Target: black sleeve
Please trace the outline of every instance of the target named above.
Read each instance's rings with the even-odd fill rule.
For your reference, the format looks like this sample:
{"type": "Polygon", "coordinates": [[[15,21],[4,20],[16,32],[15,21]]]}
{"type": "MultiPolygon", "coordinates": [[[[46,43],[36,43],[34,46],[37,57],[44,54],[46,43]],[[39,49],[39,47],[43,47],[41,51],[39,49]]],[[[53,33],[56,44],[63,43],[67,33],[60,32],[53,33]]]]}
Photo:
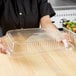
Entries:
{"type": "Polygon", "coordinates": [[[47,0],[40,0],[39,10],[40,16],[41,17],[48,15],[50,15],[50,17],[54,16],[55,14],[55,13],[50,3],[49,4],[47,0]]]}
{"type": "Polygon", "coordinates": [[[4,1],[2,0],[0,0],[0,18],[2,14],[4,9],[4,1]]]}
{"type": "MultiPolygon", "coordinates": [[[[4,0],[0,0],[0,10],[2,9],[3,1],[4,0]]],[[[2,11],[0,11],[0,12],[1,12],[2,11]]]]}

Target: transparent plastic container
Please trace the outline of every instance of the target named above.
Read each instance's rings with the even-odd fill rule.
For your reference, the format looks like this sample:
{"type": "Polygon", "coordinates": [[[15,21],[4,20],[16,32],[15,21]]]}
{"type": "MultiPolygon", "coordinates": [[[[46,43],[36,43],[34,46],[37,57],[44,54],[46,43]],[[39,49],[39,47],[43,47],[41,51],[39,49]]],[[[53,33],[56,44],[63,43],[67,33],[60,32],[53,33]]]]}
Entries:
{"type": "Polygon", "coordinates": [[[70,34],[71,38],[73,41],[74,46],[76,47],[76,33],[73,32],[64,27],[63,30],[64,28],[64,32],[68,32],[66,33],[70,34]]]}
{"type": "Polygon", "coordinates": [[[33,29],[21,29],[17,30],[19,29],[8,31],[6,35],[6,41],[8,49],[8,51],[9,51],[11,56],[16,57],[22,57],[28,55],[32,55],[36,54],[34,55],[38,54],[52,51],[56,50],[60,50],[65,49],[64,45],[59,43],[55,41],[52,37],[48,36],[44,29],[35,28],[33,29]]]}

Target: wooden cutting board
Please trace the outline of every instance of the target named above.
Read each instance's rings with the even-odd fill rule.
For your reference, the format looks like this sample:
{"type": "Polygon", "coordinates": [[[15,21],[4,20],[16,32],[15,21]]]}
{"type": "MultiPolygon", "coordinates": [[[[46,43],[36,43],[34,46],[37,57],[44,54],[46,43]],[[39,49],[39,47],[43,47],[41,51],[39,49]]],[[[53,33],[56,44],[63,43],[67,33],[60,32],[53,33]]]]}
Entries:
{"type": "Polygon", "coordinates": [[[10,57],[6,55],[2,54],[0,54],[0,76],[76,76],[76,51],[70,50],[65,50],[67,51],[63,50],[52,50],[49,52],[39,54],[41,53],[39,53],[34,55],[30,55],[23,57],[16,58],[10,57]]]}

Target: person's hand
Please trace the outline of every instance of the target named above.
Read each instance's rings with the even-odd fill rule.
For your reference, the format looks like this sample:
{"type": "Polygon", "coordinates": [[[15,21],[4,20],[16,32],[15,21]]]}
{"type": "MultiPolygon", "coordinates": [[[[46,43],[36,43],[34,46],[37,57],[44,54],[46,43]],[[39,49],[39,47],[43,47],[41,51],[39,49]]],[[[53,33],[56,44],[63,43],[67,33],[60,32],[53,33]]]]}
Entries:
{"type": "Polygon", "coordinates": [[[63,43],[65,47],[68,47],[69,44],[73,42],[72,41],[70,34],[69,34],[65,32],[60,32],[59,30],[55,29],[48,29],[50,28],[46,29],[45,30],[48,35],[49,36],[58,42],[63,43]]]}
{"type": "Polygon", "coordinates": [[[0,38],[0,53],[8,54],[7,53],[6,44],[3,38],[0,38]]]}
{"type": "Polygon", "coordinates": [[[73,43],[73,39],[69,33],[65,32],[62,33],[64,37],[68,42],[73,43]]]}

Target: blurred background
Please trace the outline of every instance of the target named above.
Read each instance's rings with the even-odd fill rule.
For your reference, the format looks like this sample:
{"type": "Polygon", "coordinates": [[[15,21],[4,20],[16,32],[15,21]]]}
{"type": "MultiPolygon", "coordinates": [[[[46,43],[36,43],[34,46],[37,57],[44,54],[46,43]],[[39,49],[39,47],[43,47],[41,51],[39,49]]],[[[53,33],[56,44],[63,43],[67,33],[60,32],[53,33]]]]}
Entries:
{"type": "Polygon", "coordinates": [[[59,6],[70,6],[68,5],[72,6],[75,6],[76,4],[76,0],[47,0],[54,6],[52,7],[59,6]]]}
{"type": "Polygon", "coordinates": [[[61,19],[62,20],[67,20],[72,21],[76,21],[76,0],[48,0],[51,4],[55,11],[56,15],[51,18],[54,23],[55,23],[58,28],[63,28],[62,23],[61,19]]]}

